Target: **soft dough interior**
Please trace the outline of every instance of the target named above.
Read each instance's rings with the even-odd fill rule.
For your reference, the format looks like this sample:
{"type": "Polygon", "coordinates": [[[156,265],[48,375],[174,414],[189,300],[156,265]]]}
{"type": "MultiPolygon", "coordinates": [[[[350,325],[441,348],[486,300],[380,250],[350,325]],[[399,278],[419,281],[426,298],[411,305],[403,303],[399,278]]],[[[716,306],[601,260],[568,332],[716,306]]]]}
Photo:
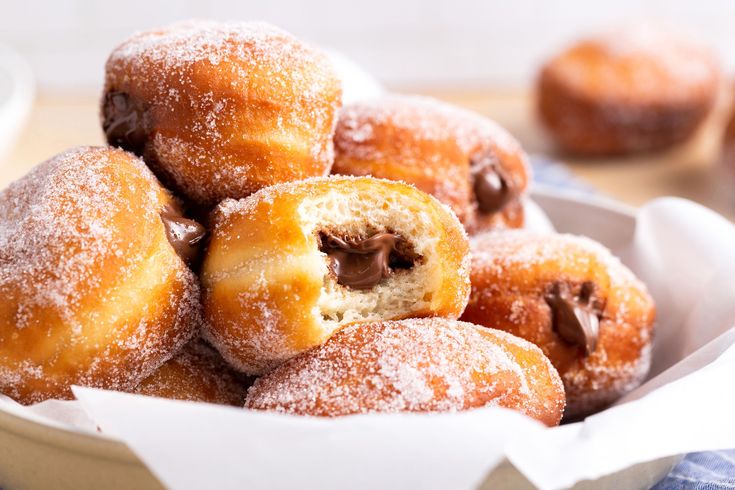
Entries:
{"type": "Polygon", "coordinates": [[[320,296],[314,312],[326,331],[334,331],[347,324],[357,321],[367,321],[408,317],[412,314],[428,311],[435,293],[441,282],[441,266],[437,265],[437,250],[438,234],[429,226],[435,221],[429,216],[421,216],[422,212],[405,205],[400,195],[387,197],[383,195],[378,197],[349,195],[333,192],[327,195],[306,199],[299,208],[305,233],[314,236],[315,244],[314,260],[319,262],[319,266],[323,273],[323,283],[320,296]],[[358,236],[364,238],[387,231],[401,235],[419,257],[409,269],[394,269],[392,274],[370,289],[365,290],[355,289],[339,284],[329,269],[329,257],[319,250],[318,233],[324,232],[339,236],[358,236]]]}

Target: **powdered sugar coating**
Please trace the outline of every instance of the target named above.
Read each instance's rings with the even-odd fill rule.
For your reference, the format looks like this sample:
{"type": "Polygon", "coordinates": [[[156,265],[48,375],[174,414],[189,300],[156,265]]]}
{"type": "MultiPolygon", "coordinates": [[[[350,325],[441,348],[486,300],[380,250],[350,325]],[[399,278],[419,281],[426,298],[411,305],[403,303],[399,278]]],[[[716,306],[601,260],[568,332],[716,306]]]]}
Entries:
{"type": "Polygon", "coordinates": [[[157,30],[136,34],[114,50],[107,61],[105,93],[124,92],[146,110],[142,118],[147,136],[143,156],[162,178],[195,202],[212,205],[227,197],[240,198],[273,183],[327,174],[333,159],[332,136],[341,99],[340,83],[327,57],[273,25],[257,22],[185,21],[157,30]]]}
{"type": "MultiPolygon", "coordinates": [[[[279,183],[262,189],[245,199],[226,199],[221,202],[213,214],[213,219],[226,218],[233,214],[247,214],[253,212],[258,201],[271,203],[280,196],[287,195],[295,195],[315,198],[321,193],[319,184],[333,182],[337,183],[344,182],[348,183],[352,182],[357,183],[367,181],[364,177],[359,176],[335,175],[336,176],[313,177],[292,182],[279,183]]],[[[462,228],[456,214],[452,212],[450,207],[438,200],[434,196],[428,195],[433,204],[443,209],[447,214],[453,226],[457,226],[465,239],[469,239],[468,235],[462,228]]],[[[367,180],[378,183],[395,184],[390,179],[371,177],[367,180]]],[[[408,183],[401,184],[413,189],[418,189],[415,185],[408,183]]]]}
{"type": "Polygon", "coordinates": [[[680,32],[669,27],[648,23],[638,23],[611,29],[581,42],[549,64],[554,75],[573,90],[608,101],[643,100],[653,103],[663,100],[667,103],[683,103],[693,98],[708,96],[714,89],[719,77],[718,64],[712,52],[680,32]]]}
{"type": "MultiPolygon", "coordinates": [[[[631,280],[637,281],[630,271],[602,244],[584,236],[559,233],[548,233],[525,230],[508,230],[502,233],[492,234],[487,233],[476,235],[470,238],[473,254],[473,267],[480,271],[493,269],[497,275],[510,268],[523,268],[528,269],[555,260],[568,260],[588,264],[593,261],[602,261],[610,268],[610,272],[627,277],[631,280]],[[587,253],[579,256],[560,253],[567,247],[571,249],[581,249],[587,253]]],[[[638,281],[637,287],[645,288],[643,284],[638,281]]]]}
{"type": "MultiPolygon", "coordinates": [[[[343,133],[338,136],[345,152],[352,152],[362,159],[370,160],[376,158],[373,153],[381,150],[362,145],[374,137],[375,126],[391,126],[400,128],[409,128],[417,140],[425,140],[439,142],[454,141],[463,153],[470,155],[487,146],[496,146],[504,153],[513,154],[522,152],[520,145],[506,130],[493,121],[478,114],[427,96],[411,95],[387,95],[379,98],[355,103],[343,108],[340,115],[343,133]]],[[[404,153],[406,158],[411,158],[411,148],[401,146],[397,151],[404,153]]]]}
{"type": "Polygon", "coordinates": [[[472,274],[473,290],[463,319],[511,332],[539,345],[555,365],[564,381],[567,394],[567,416],[574,417],[584,415],[603,407],[641,383],[649,370],[652,333],[655,308],[644,284],[602,245],[585,237],[561,234],[549,234],[510,230],[501,233],[479,235],[471,239],[473,261],[472,274]],[[575,346],[566,343],[554,332],[551,311],[543,297],[554,283],[569,284],[572,291],[587,281],[594,285],[594,300],[602,306],[598,346],[591,355],[586,356],[575,346]]]}
{"type": "Polygon", "coordinates": [[[429,318],[376,323],[356,324],[346,327],[321,346],[298,357],[258,380],[248,393],[245,407],[306,415],[329,416],[381,412],[449,412],[485,406],[497,406],[513,408],[552,425],[558,422],[563,408],[563,390],[556,371],[535,346],[509,334],[447,319],[429,318]]]}
{"type": "Polygon", "coordinates": [[[65,152],[43,163],[0,194],[0,294],[5,298],[0,308],[0,391],[24,402],[34,402],[50,397],[69,397],[71,383],[127,390],[168,358],[195,332],[200,322],[199,283],[168,243],[159,213],[171,199],[144,164],[131,155],[116,149],[81,147],[65,152]]]}
{"type": "Polygon", "coordinates": [[[200,339],[195,339],[184,346],[183,350],[163,365],[137,387],[134,392],[138,394],[181,400],[195,401],[227,405],[242,405],[246,391],[246,385],[239,380],[237,376],[213,348],[200,339]]]}
{"type": "Polygon", "coordinates": [[[510,206],[502,212],[495,213],[491,223],[478,224],[477,205],[472,189],[471,161],[489,159],[501,168],[509,187],[521,197],[530,178],[525,154],[517,141],[504,129],[491,120],[470,111],[427,97],[419,96],[389,95],[352,104],[342,109],[335,134],[336,155],[333,173],[352,175],[366,175],[408,182],[433,195],[450,206],[469,229],[523,225],[522,213],[517,206],[510,206]]]}

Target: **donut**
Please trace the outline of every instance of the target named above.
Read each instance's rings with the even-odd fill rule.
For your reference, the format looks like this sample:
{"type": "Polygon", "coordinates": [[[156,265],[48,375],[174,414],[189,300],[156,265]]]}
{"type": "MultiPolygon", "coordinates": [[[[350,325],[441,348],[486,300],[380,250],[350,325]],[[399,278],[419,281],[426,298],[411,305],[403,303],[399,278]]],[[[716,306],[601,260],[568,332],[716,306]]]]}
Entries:
{"type": "Polygon", "coordinates": [[[580,41],[549,60],[541,69],[537,84],[538,111],[541,119],[560,148],[569,153],[600,156],[632,153],[666,148],[689,138],[701,124],[714,105],[719,90],[720,68],[712,53],[680,33],[664,27],[647,24],[636,24],[619,28],[580,41]]]}
{"type": "Polygon", "coordinates": [[[461,225],[451,211],[432,197],[407,184],[365,177],[330,177],[277,185],[260,191],[243,200],[225,200],[213,213],[210,243],[201,272],[205,320],[203,335],[231,365],[248,375],[259,375],[302,352],[322,343],[335,331],[352,322],[432,316],[457,318],[463,310],[469,293],[469,245],[461,225]]]}
{"type": "Polygon", "coordinates": [[[289,361],[257,380],[248,392],[245,406],[250,409],[267,410],[293,414],[328,417],[368,413],[419,412],[453,412],[489,406],[496,406],[517,410],[550,426],[558,425],[564,409],[564,390],[559,375],[540,349],[528,342],[504,332],[454,320],[439,318],[423,318],[350,325],[334,335],[324,344],[289,361]]]}
{"type": "Polygon", "coordinates": [[[655,312],[654,303],[643,284],[603,246],[587,238],[570,235],[509,230],[498,234],[483,234],[472,239],[471,297],[461,319],[488,327],[500,329],[523,338],[539,346],[557,369],[564,383],[567,400],[565,418],[578,419],[605,407],[640,384],[648,372],[655,312]]]}
{"type": "Polygon", "coordinates": [[[529,182],[527,158],[518,142],[506,131],[492,121],[479,115],[427,97],[391,95],[348,105],[341,109],[335,135],[335,160],[332,173],[337,174],[374,177],[408,182],[450,206],[470,233],[496,228],[517,228],[523,226],[524,216],[522,198],[529,182]]]}
{"type": "Polygon", "coordinates": [[[223,405],[242,406],[246,391],[246,386],[222,359],[216,351],[199,338],[188,343],[181,352],[160,367],[136,387],[133,393],[144,395],[178,400],[204,402],[223,405]]]}
{"type": "Polygon", "coordinates": [[[226,198],[241,198],[269,185],[328,174],[333,160],[333,132],[341,99],[340,83],[329,59],[282,30],[265,23],[221,23],[209,21],[186,21],[160,29],[136,34],[114,49],[107,61],[104,91],[101,102],[101,122],[108,142],[142,156],[164,184],[178,192],[192,204],[208,209],[226,198]]]}
{"type": "Polygon", "coordinates": [[[51,398],[72,399],[71,384],[128,391],[170,358],[197,332],[202,322],[198,280],[177,251],[187,254],[196,246],[195,223],[176,214],[177,204],[140,159],[119,149],[80,146],[49,159],[0,193],[0,380],[0,392],[26,405],[51,398]]]}

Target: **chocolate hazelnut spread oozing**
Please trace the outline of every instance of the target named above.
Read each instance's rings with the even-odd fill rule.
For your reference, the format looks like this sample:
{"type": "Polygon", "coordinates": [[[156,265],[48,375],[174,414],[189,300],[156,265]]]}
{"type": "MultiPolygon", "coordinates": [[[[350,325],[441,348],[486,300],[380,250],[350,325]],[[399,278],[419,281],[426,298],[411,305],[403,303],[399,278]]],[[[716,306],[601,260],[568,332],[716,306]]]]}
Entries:
{"type": "Polygon", "coordinates": [[[109,144],[137,154],[141,156],[147,137],[144,118],[144,108],[126,93],[115,91],[106,92],[103,107],[103,129],[109,144]]]}
{"type": "Polygon", "coordinates": [[[596,348],[599,337],[599,318],[601,314],[601,309],[592,298],[595,287],[592,282],[586,282],[582,284],[578,295],[573,295],[568,284],[556,282],[552,285],[545,295],[545,299],[552,312],[553,328],[565,342],[582,347],[586,355],[590,355],[596,348]]]}
{"type": "Polygon", "coordinates": [[[328,255],[330,262],[330,269],[337,279],[337,283],[356,289],[370,289],[392,273],[393,269],[400,268],[407,269],[411,267],[416,259],[415,255],[406,250],[406,241],[399,235],[388,232],[377,233],[366,239],[352,238],[343,238],[323,232],[320,236],[320,250],[328,255]]]}
{"type": "Polygon", "coordinates": [[[515,198],[517,193],[493,156],[485,156],[471,160],[471,164],[473,183],[473,190],[478,206],[479,211],[486,214],[494,213],[499,211],[515,198]]]}
{"type": "Polygon", "coordinates": [[[195,221],[184,217],[174,207],[166,206],[161,213],[160,216],[165,228],[167,238],[170,243],[178,255],[188,264],[192,264],[197,257],[206,231],[202,225],[195,221]]]}

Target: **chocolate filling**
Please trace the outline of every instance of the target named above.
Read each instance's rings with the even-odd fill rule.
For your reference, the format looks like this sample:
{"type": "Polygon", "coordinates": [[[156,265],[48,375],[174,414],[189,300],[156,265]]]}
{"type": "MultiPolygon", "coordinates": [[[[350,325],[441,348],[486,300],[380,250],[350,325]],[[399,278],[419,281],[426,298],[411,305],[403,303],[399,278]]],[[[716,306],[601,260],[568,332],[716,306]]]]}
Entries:
{"type": "Polygon", "coordinates": [[[474,180],[473,185],[473,190],[478,206],[479,211],[486,214],[496,213],[501,210],[511,201],[515,198],[517,194],[495,158],[486,156],[478,159],[471,160],[471,172],[474,180]]]}
{"type": "Polygon", "coordinates": [[[144,108],[126,93],[117,91],[110,91],[105,94],[103,106],[103,129],[109,144],[137,154],[141,155],[148,136],[145,126],[144,117],[145,112],[144,108]]]}
{"type": "Polygon", "coordinates": [[[599,336],[599,321],[602,309],[592,297],[596,286],[591,282],[584,282],[581,286],[578,296],[573,295],[568,284],[556,282],[552,285],[545,295],[545,300],[551,309],[553,318],[553,328],[565,342],[584,348],[585,355],[590,355],[596,348],[599,336]]]}
{"type": "Polygon", "coordinates": [[[190,265],[196,261],[206,230],[202,225],[193,220],[185,218],[174,207],[166,206],[161,213],[160,216],[165,228],[167,238],[170,243],[176,252],[186,263],[190,265]]]}
{"type": "Polygon", "coordinates": [[[392,273],[396,269],[410,269],[418,258],[404,238],[397,234],[389,232],[377,233],[366,239],[356,238],[341,238],[322,231],[319,236],[320,242],[320,251],[328,255],[330,261],[329,268],[336,278],[338,283],[354,289],[370,289],[392,273]]]}

